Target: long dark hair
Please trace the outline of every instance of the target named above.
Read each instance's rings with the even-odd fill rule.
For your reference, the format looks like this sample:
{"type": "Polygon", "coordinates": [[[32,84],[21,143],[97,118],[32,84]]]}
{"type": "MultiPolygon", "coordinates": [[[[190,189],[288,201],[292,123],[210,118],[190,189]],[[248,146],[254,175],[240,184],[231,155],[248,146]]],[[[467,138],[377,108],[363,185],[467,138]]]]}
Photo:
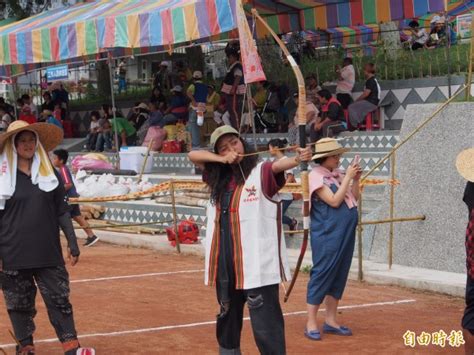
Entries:
{"type": "MultiPolygon", "coordinates": [[[[222,195],[226,190],[233,177],[237,185],[243,185],[245,181],[258,163],[258,155],[245,156],[242,161],[238,164],[233,165],[217,163],[205,163],[206,182],[209,187],[211,194],[210,199],[212,204],[214,205],[220,202],[222,195]]],[[[246,154],[255,152],[255,150],[249,146],[247,142],[241,138],[240,138],[244,147],[244,153],[246,154]]]]}

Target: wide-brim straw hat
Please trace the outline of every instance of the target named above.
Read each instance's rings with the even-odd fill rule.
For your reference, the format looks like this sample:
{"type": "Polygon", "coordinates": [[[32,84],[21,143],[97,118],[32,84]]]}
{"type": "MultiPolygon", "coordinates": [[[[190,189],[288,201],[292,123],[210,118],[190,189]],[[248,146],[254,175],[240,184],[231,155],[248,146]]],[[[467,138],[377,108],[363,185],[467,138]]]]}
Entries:
{"type": "Polygon", "coordinates": [[[468,148],[459,153],[456,159],[456,167],[460,175],[467,180],[474,183],[474,148],[468,148]]]}
{"type": "Polygon", "coordinates": [[[315,147],[315,155],[313,155],[312,160],[318,159],[331,156],[343,154],[344,153],[350,151],[350,148],[345,148],[339,144],[338,140],[331,138],[323,138],[316,142],[315,147]]]}
{"type": "Polygon", "coordinates": [[[55,125],[46,123],[39,123],[29,124],[24,121],[19,120],[10,124],[6,132],[1,134],[0,135],[0,153],[3,152],[3,148],[6,141],[15,135],[23,131],[31,131],[37,134],[39,140],[42,145],[47,152],[51,151],[56,147],[62,142],[64,133],[62,129],[55,125]]]}

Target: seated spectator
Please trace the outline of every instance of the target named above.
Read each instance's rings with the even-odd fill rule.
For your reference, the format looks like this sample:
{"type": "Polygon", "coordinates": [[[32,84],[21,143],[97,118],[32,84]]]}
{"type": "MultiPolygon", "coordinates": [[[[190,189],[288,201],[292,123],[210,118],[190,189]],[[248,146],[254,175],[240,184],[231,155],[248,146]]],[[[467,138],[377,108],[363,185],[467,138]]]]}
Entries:
{"type": "Polygon", "coordinates": [[[324,89],[318,92],[318,99],[321,104],[321,118],[313,125],[310,136],[311,136],[311,142],[315,142],[324,137],[333,137],[334,135],[346,130],[346,125],[344,113],[341,103],[335,98],[332,95],[328,90],[324,89]]]}
{"type": "Polygon", "coordinates": [[[43,122],[56,125],[57,126],[62,129],[63,129],[63,127],[62,123],[53,116],[53,112],[49,110],[43,110],[40,116],[40,118],[39,122],[43,122]]]}
{"type": "Polygon", "coordinates": [[[157,109],[163,112],[166,110],[167,106],[167,101],[165,96],[160,88],[161,87],[154,87],[152,91],[152,94],[149,101],[151,103],[156,103],[157,105],[156,104],[157,109]]]}
{"type": "MultiPolygon", "coordinates": [[[[289,122],[288,136],[288,140],[290,145],[299,144],[299,135],[298,108],[299,102],[298,93],[293,93],[293,101],[296,106],[296,110],[294,110],[293,117],[289,122]]],[[[306,135],[309,136],[311,131],[311,128],[315,123],[319,114],[319,111],[312,101],[311,103],[307,98],[306,103],[306,135]]]]}
{"type": "Polygon", "coordinates": [[[102,118],[99,119],[99,127],[97,131],[98,133],[96,147],[96,151],[102,152],[104,149],[111,150],[112,148],[112,136],[111,125],[109,119],[113,116],[112,112],[112,108],[107,104],[103,104],[101,109],[102,111],[102,118]]]}
{"type": "Polygon", "coordinates": [[[135,127],[136,131],[139,131],[142,126],[149,118],[149,109],[148,105],[142,102],[143,103],[139,103],[136,107],[133,108],[135,109],[137,113],[134,119],[131,123],[135,127]]]}
{"type": "Polygon", "coordinates": [[[420,28],[418,21],[414,20],[409,23],[410,33],[411,31],[411,37],[410,41],[412,50],[416,50],[425,47],[425,46],[428,41],[429,37],[425,29],[426,28],[420,28]]]}
{"type": "Polygon", "coordinates": [[[0,96],[0,106],[3,106],[8,114],[10,114],[11,117],[14,117],[15,111],[14,107],[6,102],[4,98],[0,96]]]}
{"type": "Polygon", "coordinates": [[[183,88],[178,85],[171,90],[173,95],[170,99],[170,102],[168,107],[164,113],[164,120],[169,124],[175,124],[179,121],[187,121],[188,117],[188,106],[189,102],[187,98],[183,93],[183,88]]]}
{"type": "Polygon", "coordinates": [[[87,150],[95,150],[97,141],[97,138],[99,134],[100,128],[99,119],[100,121],[100,113],[97,111],[92,111],[90,115],[91,120],[86,142],[87,150]]]}
{"type": "Polygon", "coordinates": [[[66,114],[66,110],[61,107],[61,104],[58,103],[54,105],[54,109],[53,114],[56,119],[60,121],[63,121],[65,118],[66,114]]]}
{"type": "Polygon", "coordinates": [[[21,105],[19,115],[19,119],[29,123],[30,124],[36,123],[37,122],[36,115],[36,108],[31,102],[30,96],[26,94],[22,95],[21,99],[22,100],[17,103],[21,103],[21,105]]]}
{"type": "Polygon", "coordinates": [[[355,84],[355,71],[352,62],[352,58],[346,57],[343,61],[343,68],[336,67],[336,72],[338,76],[337,84],[336,89],[336,98],[340,103],[343,109],[347,109],[349,105],[353,102],[352,93],[353,88],[355,84]]]}
{"type": "Polygon", "coordinates": [[[376,110],[380,100],[380,93],[381,91],[380,86],[375,76],[375,66],[373,63],[369,63],[364,66],[364,74],[366,78],[365,86],[363,92],[356,101],[348,107],[349,118],[351,127],[355,130],[360,124],[364,122],[367,114],[376,110]]]}
{"type": "Polygon", "coordinates": [[[6,107],[5,106],[0,104],[0,132],[5,132],[12,121],[12,117],[11,116],[7,111],[6,107]]]}
{"type": "Polygon", "coordinates": [[[114,139],[116,134],[118,138],[118,142],[116,142],[116,146],[124,147],[136,145],[137,139],[137,132],[135,128],[126,118],[122,117],[116,117],[109,120],[112,127],[112,132],[114,139]]]}
{"type": "Polygon", "coordinates": [[[265,87],[266,82],[265,81],[255,82],[256,86],[256,91],[253,97],[253,102],[255,109],[259,112],[263,111],[263,109],[267,100],[268,93],[266,88],[265,87]]]}
{"type": "Polygon", "coordinates": [[[55,104],[59,104],[61,108],[67,111],[68,106],[69,102],[69,92],[66,90],[61,82],[54,82],[52,86],[53,90],[52,91],[52,98],[55,104]]]}
{"type": "Polygon", "coordinates": [[[316,76],[317,75],[311,74],[306,77],[306,95],[307,101],[309,101],[313,103],[313,104],[317,104],[317,92],[322,89],[321,88],[318,84],[316,76]]]}
{"type": "Polygon", "coordinates": [[[149,108],[149,118],[150,126],[158,126],[163,127],[164,125],[163,115],[159,109],[158,108],[159,103],[156,101],[152,102],[150,102],[148,106],[149,108]]]}
{"type": "Polygon", "coordinates": [[[54,111],[55,107],[51,94],[47,91],[46,90],[43,94],[43,102],[41,105],[41,109],[42,113],[44,110],[54,111]]]}

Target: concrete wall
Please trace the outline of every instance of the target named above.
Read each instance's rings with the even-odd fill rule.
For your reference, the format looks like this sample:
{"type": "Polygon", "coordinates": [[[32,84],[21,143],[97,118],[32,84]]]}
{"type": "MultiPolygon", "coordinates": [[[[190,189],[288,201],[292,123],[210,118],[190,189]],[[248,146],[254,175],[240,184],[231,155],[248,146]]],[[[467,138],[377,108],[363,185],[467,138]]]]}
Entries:
{"type": "MultiPolygon", "coordinates": [[[[428,218],[424,221],[398,223],[395,228],[394,249],[394,263],[404,265],[454,272],[465,272],[465,258],[464,241],[467,222],[467,208],[462,201],[463,192],[466,183],[458,174],[455,167],[455,158],[461,150],[474,146],[474,103],[458,103],[450,105],[401,148],[396,154],[397,177],[401,184],[396,188],[395,201],[395,216],[400,217],[424,214],[428,218]]],[[[375,233],[371,236],[365,236],[365,248],[368,252],[370,260],[387,262],[388,224],[375,227],[375,233]]],[[[437,109],[437,104],[408,105],[400,134],[400,141],[437,109]]],[[[375,218],[388,218],[389,204],[389,191],[386,187],[384,201],[375,218]]]]}

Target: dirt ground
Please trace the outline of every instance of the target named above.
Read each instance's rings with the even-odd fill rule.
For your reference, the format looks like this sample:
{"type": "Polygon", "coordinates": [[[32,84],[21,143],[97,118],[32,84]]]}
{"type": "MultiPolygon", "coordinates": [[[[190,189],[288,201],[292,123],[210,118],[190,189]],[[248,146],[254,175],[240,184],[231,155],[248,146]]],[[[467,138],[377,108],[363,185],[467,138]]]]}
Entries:
{"type": "MultiPolygon", "coordinates": [[[[79,264],[70,269],[72,297],[76,322],[81,342],[85,346],[95,347],[99,354],[217,354],[214,319],[218,311],[214,290],[203,285],[203,260],[197,256],[164,254],[148,250],[128,248],[99,243],[92,248],[84,249],[79,264]]],[[[312,342],[303,336],[306,318],[305,311],[305,293],[308,276],[301,274],[289,302],[284,304],[287,349],[289,354],[387,354],[462,353],[462,349],[450,346],[447,339],[444,348],[439,345],[424,346],[417,344],[412,348],[404,345],[403,336],[408,329],[418,335],[423,331],[430,333],[442,330],[449,336],[452,330],[460,330],[460,320],[463,310],[463,300],[442,295],[422,293],[395,287],[369,285],[350,282],[341,303],[340,322],[353,330],[354,337],[323,336],[322,342],[312,342]]],[[[37,354],[61,354],[61,348],[49,323],[43,302],[38,295],[37,302],[38,309],[36,338],[37,354]]],[[[0,305],[0,346],[9,354],[14,354],[13,341],[8,332],[11,327],[1,296],[0,305]]],[[[258,354],[248,319],[244,324],[241,348],[244,354],[258,354]]]]}

